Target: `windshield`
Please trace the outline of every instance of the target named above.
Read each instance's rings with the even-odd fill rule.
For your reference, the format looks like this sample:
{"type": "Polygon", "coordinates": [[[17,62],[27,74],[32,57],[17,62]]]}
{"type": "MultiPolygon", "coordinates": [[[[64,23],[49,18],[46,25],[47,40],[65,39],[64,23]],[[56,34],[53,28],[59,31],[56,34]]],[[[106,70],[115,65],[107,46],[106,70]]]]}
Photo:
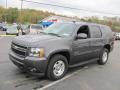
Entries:
{"type": "Polygon", "coordinates": [[[8,30],[6,31],[17,31],[17,28],[14,26],[8,26],[8,30]]]}
{"type": "Polygon", "coordinates": [[[53,35],[55,35],[67,37],[71,36],[76,26],[75,24],[71,23],[58,23],[54,24],[50,26],[44,30],[42,32],[53,35]]]}
{"type": "Polygon", "coordinates": [[[27,29],[28,27],[28,25],[23,25],[21,26],[23,30],[27,29]]]}

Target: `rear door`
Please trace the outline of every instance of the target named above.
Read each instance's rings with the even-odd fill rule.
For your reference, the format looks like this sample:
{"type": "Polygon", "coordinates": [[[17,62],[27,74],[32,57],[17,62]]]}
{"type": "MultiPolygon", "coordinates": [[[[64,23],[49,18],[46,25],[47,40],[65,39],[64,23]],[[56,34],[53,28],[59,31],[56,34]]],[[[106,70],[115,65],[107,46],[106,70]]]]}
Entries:
{"type": "Polygon", "coordinates": [[[98,58],[101,50],[102,50],[103,44],[103,40],[101,30],[99,26],[95,25],[91,25],[89,26],[90,28],[90,34],[91,36],[90,47],[92,51],[92,58],[98,58]]]}

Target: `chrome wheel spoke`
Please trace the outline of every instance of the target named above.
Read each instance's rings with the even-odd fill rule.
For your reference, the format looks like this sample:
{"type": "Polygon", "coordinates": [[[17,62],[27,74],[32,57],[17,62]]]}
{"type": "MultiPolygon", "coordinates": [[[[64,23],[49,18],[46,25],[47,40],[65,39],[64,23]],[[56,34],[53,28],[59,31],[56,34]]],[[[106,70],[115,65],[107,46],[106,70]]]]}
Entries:
{"type": "Polygon", "coordinates": [[[102,58],[104,63],[105,61],[106,63],[108,55],[107,52],[104,52],[102,58]]]}
{"type": "Polygon", "coordinates": [[[65,67],[65,65],[63,61],[61,60],[57,61],[54,65],[53,70],[54,75],[56,76],[60,76],[64,73],[65,67]]]}

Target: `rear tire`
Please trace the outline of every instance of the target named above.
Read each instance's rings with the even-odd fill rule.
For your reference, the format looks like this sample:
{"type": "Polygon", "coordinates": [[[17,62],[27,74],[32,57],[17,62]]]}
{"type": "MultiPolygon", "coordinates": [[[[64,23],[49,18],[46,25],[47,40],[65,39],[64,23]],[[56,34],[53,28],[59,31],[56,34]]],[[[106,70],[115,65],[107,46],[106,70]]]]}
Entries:
{"type": "Polygon", "coordinates": [[[100,56],[100,59],[97,61],[99,65],[103,65],[107,63],[109,55],[109,53],[108,49],[104,48],[100,56]]]}
{"type": "Polygon", "coordinates": [[[65,56],[61,55],[54,55],[51,59],[49,64],[48,67],[47,72],[47,76],[49,79],[54,81],[60,79],[64,77],[68,69],[68,62],[65,56]]]}

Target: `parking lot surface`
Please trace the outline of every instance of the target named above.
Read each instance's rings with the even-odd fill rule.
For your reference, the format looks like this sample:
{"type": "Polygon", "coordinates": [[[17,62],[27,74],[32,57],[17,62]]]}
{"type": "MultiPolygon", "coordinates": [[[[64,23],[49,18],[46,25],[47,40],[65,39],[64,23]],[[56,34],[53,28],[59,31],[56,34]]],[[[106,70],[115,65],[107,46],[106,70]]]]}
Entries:
{"type": "MultiPolygon", "coordinates": [[[[120,41],[116,41],[115,44],[113,52],[111,53],[110,54],[109,60],[107,64],[103,66],[97,65],[97,63],[96,62],[86,65],[84,66],[86,67],[80,67],[74,68],[69,70],[68,74],[61,80],[53,82],[54,81],[49,81],[48,79],[44,77],[42,78],[38,78],[34,76],[29,75],[25,73],[23,73],[14,65],[12,63],[9,59],[8,55],[10,47],[10,44],[12,40],[14,37],[0,37],[0,90],[37,90],[35,89],[42,90],[81,90],[120,90],[120,41]]],[[[0,31],[0,34],[4,34],[5,33],[0,31]]]]}

